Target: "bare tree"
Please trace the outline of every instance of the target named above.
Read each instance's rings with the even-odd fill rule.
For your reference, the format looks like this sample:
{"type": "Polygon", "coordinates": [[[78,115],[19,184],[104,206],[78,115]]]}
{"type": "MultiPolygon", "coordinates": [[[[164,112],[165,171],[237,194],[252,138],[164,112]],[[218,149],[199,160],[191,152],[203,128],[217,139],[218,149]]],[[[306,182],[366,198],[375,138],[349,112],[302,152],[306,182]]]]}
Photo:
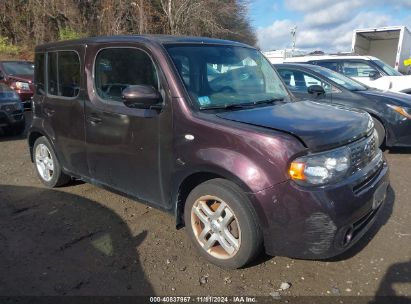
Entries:
{"type": "Polygon", "coordinates": [[[83,36],[156,33],[160,34],[206,36],[237,40],[252,44],[256,43],[255,33],[248,19],[248,8],[246,0],[9,0],[0,2],[0,36],[7,37],[9,42],[29,49],[34,45],[67,37],[63,33],[68,30],[75,35],[83,36]]]}

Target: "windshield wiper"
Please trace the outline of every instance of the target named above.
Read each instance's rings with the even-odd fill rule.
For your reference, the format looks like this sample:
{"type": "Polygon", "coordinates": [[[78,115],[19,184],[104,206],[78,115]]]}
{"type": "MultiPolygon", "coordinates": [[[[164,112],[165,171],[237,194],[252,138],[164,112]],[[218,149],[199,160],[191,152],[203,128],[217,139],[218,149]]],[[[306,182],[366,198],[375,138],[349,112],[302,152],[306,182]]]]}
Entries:
{"type": "Polygon", "coordinates": [[[262,100],[256,101],[255,100],[252,104],[256,105],[259,104],[268,104],[278,102],[284,101],[284,98],[282,97],[278,98],[274,98],[262,100]]]}
{"type": "Polygon", "coordinates": [[[284,98],[271,98],[273,99],[268,99],[250,102],[244,103],[234,104],[230,104],[220,105],[210,106],[200,107],[200,110],[204,110],[221,109],[229,109],[227,110],[234,109],[239,109],[249,107],[260,104],[268,104],[278,102],[280,101],[284,101],[284,98]]]}
{"type": "Polygon", "coordinates": [[[240,109],[248,106],[252,104],[247,103],[245,104],[230,104],[220,105],[210,106],[200,107],[200,110],[204,110],[221,109],[240,109]]]}

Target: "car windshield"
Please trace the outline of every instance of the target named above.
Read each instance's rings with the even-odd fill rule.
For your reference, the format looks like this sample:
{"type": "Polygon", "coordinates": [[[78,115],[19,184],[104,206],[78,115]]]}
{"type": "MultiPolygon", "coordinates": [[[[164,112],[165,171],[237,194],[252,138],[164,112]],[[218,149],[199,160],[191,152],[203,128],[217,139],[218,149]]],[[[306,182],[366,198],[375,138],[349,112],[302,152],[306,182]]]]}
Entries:
{"type": "Polygon", "coordinates": [[[383,69],[385,73],[387,73],[388,76],[402,76],[402,74],[384,62],[380,60],[372,60],[374,63],[382,69],[383,69]]]}
{"type": "Polygon", "coordinates": [[[17,93],[9,87],[6,85],[2,83],[0,83],[0,102],[14,100],[19,100],[19,97],[17,93]]]}
{"type": "Polygon", "coordinates": [[[288,101],[290,97],[280,78],[265,57],[258,51],[254,49],[240,46],[208,45],[171,45],[166,47],[192,100],[201,109],[239,107],[247,105],[251,106],[256,104],[280,101],[288,101]]]}
{"type": "Polygon", "coordinates": [[[354,80],[343,75],[332,70],[320,67],[314,66],[311,68],[316,72],[327,78],[340,85],[346,89],[350,91],[363,91],[368,89],[367,87],[360,83],[354,80]]]}
{"type": "Polygon", "coordinates": [[[3,62],[3,66],[7,74],[12,75],[34,75],[34,64],[30,62],[3,62]]]}

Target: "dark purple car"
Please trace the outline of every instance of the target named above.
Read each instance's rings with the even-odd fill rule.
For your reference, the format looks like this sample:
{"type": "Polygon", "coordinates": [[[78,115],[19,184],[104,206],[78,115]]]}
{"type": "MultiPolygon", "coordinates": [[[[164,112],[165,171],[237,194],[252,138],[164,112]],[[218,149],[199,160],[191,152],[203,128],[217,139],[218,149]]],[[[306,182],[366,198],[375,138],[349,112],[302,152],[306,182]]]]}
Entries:
{"type": "Polygon", "coordinates": [[[342,253],[359,239],[374,221],[384,201],[389,182],[387,165],[377,145],[372,119],[367,113],[306,101],[295,102],[274,69],[259,51],[249,46],[235,42],[212,39],[162,36],[118,36],[92,38],[48,44],[36,47],[35,77],[36,91],[33,102],[33,120],[28,137],[31,155],[41,181],[48,187],[60,186],[76,178],[122,193],[174,214],[177,227],[185,226],[196,247],[205,258],[222,267],[241,267],[254,258],[263,247],[268,254],[311,259],[327,258],[342,253]]]}

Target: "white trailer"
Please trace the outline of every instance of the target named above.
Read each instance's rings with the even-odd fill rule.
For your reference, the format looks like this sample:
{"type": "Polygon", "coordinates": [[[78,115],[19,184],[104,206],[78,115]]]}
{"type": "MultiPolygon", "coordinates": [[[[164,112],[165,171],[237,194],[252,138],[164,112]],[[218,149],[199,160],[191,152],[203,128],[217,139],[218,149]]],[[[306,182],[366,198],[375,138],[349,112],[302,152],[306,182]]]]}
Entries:
{"type": "Polygon", "coordinates": [[[291,49],[281,49],[279,50],[278,50],[263,52],[263,54],[272,64],[276,64],[283,63],[286,58],[289,58],[295,56],[301,56],[306,54],[307,53],[303,51],[298,49],[293,50],[291,49]]]}
{"type": "Polygon", "coordinates": [[[404,60],[411,58],[411,32],[404,26],[393,26],[389,27],[374,28],[362,29],[358,29],[354,31],[352,41],[352,52],[359,55],[367,55],[376,57],[390,65],[403,74],[408,74],[410,71],[410,66],[404,65],[404,60]]]}

